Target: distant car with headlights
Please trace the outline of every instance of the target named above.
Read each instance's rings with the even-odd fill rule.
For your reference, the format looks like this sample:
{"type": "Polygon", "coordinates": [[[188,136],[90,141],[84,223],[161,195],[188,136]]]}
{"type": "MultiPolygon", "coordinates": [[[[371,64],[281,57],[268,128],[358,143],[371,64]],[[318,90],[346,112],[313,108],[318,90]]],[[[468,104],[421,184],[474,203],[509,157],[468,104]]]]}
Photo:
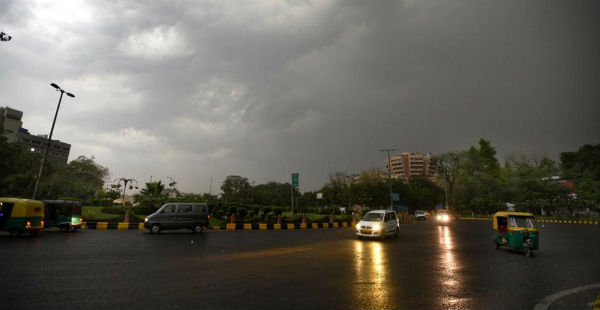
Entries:
{"type": "Polygon", "coordinates": [[[443,210],[438,210],[436,214],[436,221],[438,224],[445,225],[450,224],[452,220],[452,215],[448,210],[442,209],[443,210]]]}
{"type": "Polygon", "coordinates": [[[393,235],[397,238],[399,234],[399,221],[395,212],[388,210],[374,210],[366,213],[360,221],[356,225],[356,234],[359,239],[365,237],[385,239],[388,235],[393,235]]]}
{"type": "Polygon", "coordinates": [[[428,213],[426,211],[422,210],[416,210],[415,212],[415,216],[416,220],[423,220],[423,221],[427,219],[428,213]]]}

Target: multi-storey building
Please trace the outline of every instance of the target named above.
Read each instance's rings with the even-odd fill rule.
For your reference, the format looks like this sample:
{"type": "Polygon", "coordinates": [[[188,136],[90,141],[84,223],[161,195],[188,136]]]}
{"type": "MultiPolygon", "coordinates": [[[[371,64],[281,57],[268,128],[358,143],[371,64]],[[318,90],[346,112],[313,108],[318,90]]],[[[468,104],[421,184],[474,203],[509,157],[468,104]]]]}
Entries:
{"type": "Polygon", "coordinates": [[[386,159],[384,162],[387,169],[391,171],[393,177],[406,181],[410,180],[413,177],[425,177],[432,178],[436,176],[437,172],[437,168],[432,159],[432,155],[429,153],[424,154],[417,152],[405,152],[398,155],[390,157],[390,162],[386,159]]]}
{"type": "MultiPolygon", "coordinates": [[[[7,107],[0,107],[0,126],[3,130],[8,142],[11,143],[17,143],[28,150],[34,152],[38,152],[42,154],[45,152],[48,140],[47,135],[31,135],[28,130],[22,127],[22,118],[24,112],[7,107]]],[[[48,153],[48,159],[60,162],[67,163],[71,145],[57,140],[52,140],[50,144],[50,149],[48,153]]]]}

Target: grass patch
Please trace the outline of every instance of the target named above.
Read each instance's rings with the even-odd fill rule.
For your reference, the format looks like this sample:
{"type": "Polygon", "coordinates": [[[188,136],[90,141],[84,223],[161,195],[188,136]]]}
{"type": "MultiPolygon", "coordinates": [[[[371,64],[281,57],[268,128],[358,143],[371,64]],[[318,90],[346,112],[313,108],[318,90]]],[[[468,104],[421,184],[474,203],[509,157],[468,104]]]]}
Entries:
{"type": "Polygon", "coordinates": [[[122,215],[114,214],[107,214],[102,212],[102,207],[88,206],[83,206],[82,209],[82,216],[84,220],[89,222],[106,221],[114,221],[119,219],[120,217],[122,220],[123,216],[122,215]]]}

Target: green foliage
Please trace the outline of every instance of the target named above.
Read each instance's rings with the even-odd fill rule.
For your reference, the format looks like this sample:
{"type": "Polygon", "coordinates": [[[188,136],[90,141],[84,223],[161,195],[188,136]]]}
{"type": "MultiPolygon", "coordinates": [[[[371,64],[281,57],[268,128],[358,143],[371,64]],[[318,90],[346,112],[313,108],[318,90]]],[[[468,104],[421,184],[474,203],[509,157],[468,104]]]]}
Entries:
{"type": "MultiPolygon", "coordinates": [[[[101,191],[105,180],[109,173],[108,169],[96,163],[93,157],[80,156],[67,164],[46,159],[36,198],[41,199],[56,199],[63,196],[71,197],[86,204],[101,191]]],[[[8,143],[6,137],[0,131],[0,196],[30,197],[33,192],[34,183],[40,166],[41,154],[29,151],[14,143],[8,143]]]]}
{"type": "Polygon", "coordinates": [[[122,214],[122,207],[112,206],[101,207],[102,213],[109,214],[122,214]]]}
{"type": "Polygon", "coordinates": [[[581,147],[575,152],[569,152],[561,153],[560,159],[561,161],[561,167],[566,178],[571,180],[575,183],[579,204],[585,207],[600,208],[600,144],[594,145],[585,145],[581,147]]]}
{"type": "Polygon", "coordinates": [[[282,183],[271,181],[269,183],[263,184],[258,185],[252,188],[252,194],[253,202],[260,205],[265,205],[290,206],[291,200],[291,183],[282,183]]]}
{"type": "Polygon", "coordinates": [[[235,175],[231,175],[226,177],[221,187],[223,194],[222,196],[224,201],[229,202],[233,202],[244,203],[249,201],[251,187],[249,183],[247,178],[235,175]]]}
{"type": "Polygon", "coordinates": [[[248,210],[246,208],[242,207],[241,206],[238,210],[237,214],[243,219],[244,218],[248,215],[248,210]]]}
{"type": "Polygon", "coordinates": [[[165,185],[160,181],[155,182],[149,182],[145,183],[145,188],[141,189],[139,194],[134,195],[134,202],[137,203],[139,212],[142,213],[150,214],[154,212],[159,208],[166,202],[168,197],[165,192],[165,185]]]}

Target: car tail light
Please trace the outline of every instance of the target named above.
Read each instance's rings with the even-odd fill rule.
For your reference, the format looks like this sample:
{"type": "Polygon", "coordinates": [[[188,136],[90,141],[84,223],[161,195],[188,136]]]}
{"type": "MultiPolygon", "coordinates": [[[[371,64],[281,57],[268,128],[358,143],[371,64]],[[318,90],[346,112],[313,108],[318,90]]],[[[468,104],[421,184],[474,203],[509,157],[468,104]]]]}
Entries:
{"type": "Polygon", "coordinates": [[[208,219],[210,219],[211,215],[212,214],[208,214],[208,219]]]}
{"type": "Polygon", "coordinates": [[[43,228],[45,223],[44,220],[41,220],[41,227],[43,228]]]}
{"type": "Polygon", "coordinates": [[[28,221],[26,223],[26,228],[31,228],[31,223],[32,222],[28,221]]]}

